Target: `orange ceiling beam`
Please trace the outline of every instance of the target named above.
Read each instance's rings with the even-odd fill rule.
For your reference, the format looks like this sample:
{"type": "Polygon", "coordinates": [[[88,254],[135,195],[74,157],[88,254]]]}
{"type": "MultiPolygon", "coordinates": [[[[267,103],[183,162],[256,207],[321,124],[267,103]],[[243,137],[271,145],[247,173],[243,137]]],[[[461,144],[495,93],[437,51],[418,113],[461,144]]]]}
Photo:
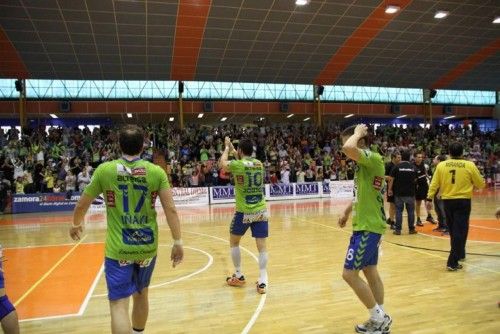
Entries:
{"type": "Polygon", "coordinates": [[[400,0],[390,2],[382,1],[365,20],[351,35],[337,51],[328,62],[320,73],[315,79],[315,83],[324,85],[329,84],[333,84],[341,73],[348,67],[357,56],[387,25],[398,14],[385,14],[387,4],[399,6],[401,11],[410,4],[413,0],[400,0]]]}
{"type": "Polygon", "coordinates": [[[171,80],[194,80],[199,54],[203,40],[203,36],[211,5],[211,0],[180,0],[178,10],[173,54],[171,68],[171,80]]]}
{"type": "Polygon", "coordinates": [[[470,56],[461,63],[444,75],[431,86],[434,88],[444,88],[448,86],[460,77],[471,70],[475,67],[483,62],[484,60],[500,51],[500,37],[486,46],[482,48],[470,56]]]}
{"type": "Polygon", "coordinates": [[[24,63],[20,57],[17,51],[12,43],[1,27],[0,28],[0,77],[9,78],[27,78],[29,74],[27,69],[24,63]]]}

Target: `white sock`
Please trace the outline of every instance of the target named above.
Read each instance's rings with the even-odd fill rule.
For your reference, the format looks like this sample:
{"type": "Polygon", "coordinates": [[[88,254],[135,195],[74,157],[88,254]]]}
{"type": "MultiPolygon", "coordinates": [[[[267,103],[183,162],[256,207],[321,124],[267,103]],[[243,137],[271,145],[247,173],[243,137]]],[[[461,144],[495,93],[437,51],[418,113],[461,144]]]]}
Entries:
{"type": "Polygon", "coordinates": [[[268,257],[268,253],[266,252],[260,252],[259,255],[259,268],[260,272],[259,283],[263,283],[267,285],[268,283],[268,277],[266,267],[267,267],[268,257]]]}
{"type": "Polygon", "coordinates": [[[132,333],[135,334],[144,334],[144,330],[139,331],[134,329],[133,329],[132,333]]]}
{"type": "Polygon", "coordinates": [[[235,267],[235,274],[237,278],[240,278],[242,276],[241,269],[241,255],[239,246],[235,247],[231,247],[231,255],[234,267],[235,267]]]}
{"type": "Polygon", "coordinates": [[[383,304],[379,304],[380,309],[381,308],[384,313],[385,313],[385,312],[383,304]]]}
{"type": "Polygon", "coordinates": [[[377,303],[373,308],[369,309],[370,314],[370,318],[375,320],[378,321],[383,321],[385,313],[384,312],[377,303]]]}

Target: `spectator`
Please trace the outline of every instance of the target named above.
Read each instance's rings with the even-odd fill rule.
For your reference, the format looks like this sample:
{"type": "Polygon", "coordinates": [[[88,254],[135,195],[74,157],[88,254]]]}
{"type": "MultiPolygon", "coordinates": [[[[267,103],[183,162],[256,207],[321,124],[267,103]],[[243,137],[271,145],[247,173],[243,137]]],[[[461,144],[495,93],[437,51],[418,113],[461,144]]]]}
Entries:
{"type": "Polygon", "coordinates": [[[83,191],[88,184],[89,184],[91,179],[87,168],[83,168],[81,172],[78,175],[78,191],[83,192],[83,191]]]}
{"type": "Polygon", "coordinates": [[[65,182],[66,187],[65,188],[67,192],[72,192],[76,191],[76,182],[77,182],[76,178],[73,173],[72,170],[69,170],[66,177],[65,182]]]}

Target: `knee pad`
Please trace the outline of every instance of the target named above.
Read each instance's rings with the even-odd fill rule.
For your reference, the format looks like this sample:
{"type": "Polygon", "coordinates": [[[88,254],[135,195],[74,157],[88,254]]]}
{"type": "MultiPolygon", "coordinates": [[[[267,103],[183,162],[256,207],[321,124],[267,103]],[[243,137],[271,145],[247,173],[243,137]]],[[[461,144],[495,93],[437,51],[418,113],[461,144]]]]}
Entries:
{"type": "Polygon", "coordinates": [[[15,308],[6,295],[5,295],[1,297],[0,298],[0,321],[6,316],[10,314],[11,312],[15,311],[15,308]]]}

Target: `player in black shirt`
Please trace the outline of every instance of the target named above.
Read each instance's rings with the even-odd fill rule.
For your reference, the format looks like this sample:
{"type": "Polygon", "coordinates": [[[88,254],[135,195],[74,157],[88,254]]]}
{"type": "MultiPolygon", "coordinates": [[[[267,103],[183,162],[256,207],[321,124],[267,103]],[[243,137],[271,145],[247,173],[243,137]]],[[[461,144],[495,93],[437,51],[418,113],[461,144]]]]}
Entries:
{"type": "MultiPolygon", "coordinates": [[[[391,155],[391,161],[389,162],[385,165],[385,174],[386,184],[389,184],[391,177],[391,172],[394,166],[395,166],[400,163],[401,159],[401,155],[398,151],[394,151],[391,155]]],[[[396,209],[394,201],[394,196],[392,195],[390,196],[387,192],[387,201],[389,204],[389,217],[387,220],[387,224],[389,224],[391,229],[394,229],[396,209]]]]}

